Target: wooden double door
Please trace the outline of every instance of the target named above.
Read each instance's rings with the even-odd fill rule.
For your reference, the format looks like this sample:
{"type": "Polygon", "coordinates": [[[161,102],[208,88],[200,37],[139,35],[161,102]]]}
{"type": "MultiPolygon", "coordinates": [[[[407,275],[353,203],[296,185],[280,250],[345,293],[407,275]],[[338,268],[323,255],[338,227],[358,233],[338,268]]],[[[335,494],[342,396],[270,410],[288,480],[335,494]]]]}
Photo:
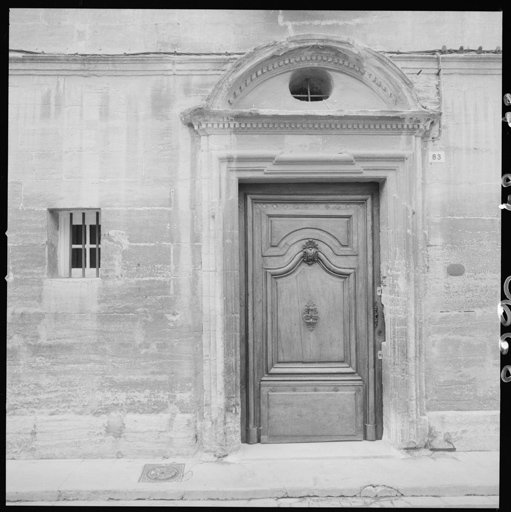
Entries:
{"type": "Polygon", "coordinates": [[[378,187],[377,183],[355,184],[309,184],[240,185],[240,230],[242,293],[241,349],[242,441],[249,443],[319,442],[328,441],[382,439],[381,361],[378,357],[382,331],[377,277],[378,259],[378,187]]]}

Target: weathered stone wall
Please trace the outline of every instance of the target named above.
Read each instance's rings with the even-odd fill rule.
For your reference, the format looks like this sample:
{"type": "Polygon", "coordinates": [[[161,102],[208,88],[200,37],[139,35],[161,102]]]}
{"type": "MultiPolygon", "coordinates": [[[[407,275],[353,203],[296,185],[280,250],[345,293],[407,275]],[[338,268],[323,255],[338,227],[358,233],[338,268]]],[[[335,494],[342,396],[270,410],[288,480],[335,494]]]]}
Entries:
{"type": "Polygon", "coordinates": [[[178,120],[180,111],[198,102],[217,77],[181,75],[139,76],[43,76],[35,74],[11,76],[10,91],[9,181],[10,195],[8,226],[9,253],[8,354],[8,450],[11,457],[153,456],[193,450],[196,444],[195,427],[199,406],[197,362],[200,358],[201,318],[199,217],[195,200],[195,176],[188,129],[178,120]],[[103,237],[101,279],[47,279],[47,208],[74,208],[101,207],[103,237]]]}
{"type": "Polygon", "coordinates": [[[451,448],[453,443],[458,450],[479,449],[498,449],[500,387],[499,374],[499,355],[493,343],[499,336],[499,325],[494,309],[500,298],[500,225],[501,127],[499,122],[501,103],[500,62],[490,55],[440,55],[425,57],[393,55],[393,59],[413,81],[421,103],[428,108],[442,110],[441,126],[424,146],[424,209],[426,217],[427,241],[426,271],[422,292],[424,321],[425,395],[430,431],[429,441],[434,448],[451,448]],[[445,163],[429,163],[428,151],[445,151],[445,163]]]}
{"type": "Polygon", "coordinates": [[[502,44],[502,15],[498,12],[370,11],[348,11],[208,10],[170,10],[34,9],[10,9],[10,48],[49,53],[68,53],[118,54],[144,52],[246,52],[257,46],[300,34],[326,34],[348,38],[379,51],[410,51],[438,49],[445,45],[456,50],[461,46],[474,49],[481,45],[486,49],[494,49],[502,44]]]}
{"type": "Polygon", "coordinates": [[[500,400],[499,358],[494,341],[500,336],[495,307],[500,299],[500,218],[501,128],[500,124],[501,94],[500,74],[488,69],[482,74],[475,62],[472,69],[446,70],[442,75],[442,125],[440,138],[431,145],[432,149],[445,150],[446,163],[428,164],[426,171],[426,206],[428,238],[428,269],[425,300],[426,378],[426,395],[428,411],[435,411],[430,417],[433,443],[441,442],[446,435],[458,449],[471,445],[480,449],[498,449],[498,412],[500,400]],[[454,265],[463,265],[464,273],[458,276],[454,265]]]}
{"type": "MultiPolygon", "coordinates": [[[[100,57],[50,58],[14,55],[9,94],[8,333],[7,453],[9,458],[156,457],[191,453],[196,449],[203,395],[202,354],[201,206],[193,131],[181,124],[178,113],[203,101],[234,56],[121,56],[133,52],[244,52],[269,41],[309,32],[353,37],[358,42],[386,52],[435,49],[442,45],[493,48],[501,41],[500,13],[420,13],[223,11],[125,11],[13,9],[10,16],[10,48],[20,50],[64,54],[104,54],[100,57]],[[102,208],[102,279],[47,280],[47,208],[102,208]]],[[[473,66],[463,64],[438,73],[439,60],[435,56],[392,57],[414,82],[423,106],[443,109],[442,132],[423,148],[445,150],[446,164],[425,164],[424,203],[427,218],[428,266],[424,284],[425,394],[433,444],[449,439],[460,449],[495,449],[498,417],[498,321],[495,310],[498,299],[499,274],[500,78],[494,55],[466,56],[473,66]],[[449,264],[464,264],[465,272],[461,277],[447,274],[449,264]]]]}

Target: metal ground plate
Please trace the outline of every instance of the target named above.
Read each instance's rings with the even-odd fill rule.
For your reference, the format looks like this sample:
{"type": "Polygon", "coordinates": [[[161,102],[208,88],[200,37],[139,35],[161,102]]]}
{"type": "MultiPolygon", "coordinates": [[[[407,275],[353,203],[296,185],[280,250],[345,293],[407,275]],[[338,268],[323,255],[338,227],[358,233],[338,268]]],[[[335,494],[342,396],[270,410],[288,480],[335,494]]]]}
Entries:
{"type": "Polygon", "coordinates": [[[171,463],[173,464],[145,464],[139,482],[150,482],[154,483],[163,482],[180,482],[183,476],[185,464],[171,463]]]}

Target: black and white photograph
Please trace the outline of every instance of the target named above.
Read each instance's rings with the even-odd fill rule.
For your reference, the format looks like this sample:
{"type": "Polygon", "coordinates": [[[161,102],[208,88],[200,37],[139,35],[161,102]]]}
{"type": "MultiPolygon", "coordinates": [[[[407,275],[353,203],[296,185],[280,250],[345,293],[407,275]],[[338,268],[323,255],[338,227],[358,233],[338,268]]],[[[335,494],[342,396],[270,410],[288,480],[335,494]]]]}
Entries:
{"type": "Polygon", "coordinates": [[[60,8],[9,8],[6,321],[6,504],[10,506],[456,508],[504,508],[500,493],[501,387],[511,385],[511,275],[500,268],[504,223],[511,220],[511,167],[503,168],[503,133],[511,132],[511,93],[503,87],[503,12],[499,10],[314,10],[123,8],[60,8]]]}

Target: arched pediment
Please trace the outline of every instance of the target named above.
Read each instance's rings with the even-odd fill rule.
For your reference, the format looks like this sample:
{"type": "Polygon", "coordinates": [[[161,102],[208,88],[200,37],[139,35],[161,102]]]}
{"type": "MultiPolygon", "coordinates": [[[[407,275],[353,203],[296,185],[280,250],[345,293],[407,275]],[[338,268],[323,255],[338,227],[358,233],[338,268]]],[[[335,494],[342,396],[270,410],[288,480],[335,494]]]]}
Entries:
{"type": "Polygon", "coordinates": [[[324,110],[332,109],[337,110],[424,110],[419,104],[411,82],[401,70],[387,57],[373,50],[360,46],[349,40],[331,37],[308,35],[299,35],[278,43],[272,43],[256,48],[239,59],[231,69],[226,72],[208,98],[207,103],[211,109],[247,109],[324,110]],[[327,105],[323,102],[308,102],[299,101],[292,97],[289,91],[289,80],[295,70],[306,67],[323,69],[330,74],[334,83],[332,93],[327,105]]]}
{"type": "Polygon", "coordinates": [[[329,36],[301,35],[258,47],[241,57],[222,76],[204,103],[183,112],[181,118],[185,124],[192,124],[199,133],[221,130],[271,130],[275,129],[300,130],[311,128],[310,122],[319,122],[321,130],[342,130],[375,131],[388,130],[420,134],[428,133],[441,113],[424,109],[420,104],[411,81],[389,58],[373,50],[359,45],[350,40],[329,36]],[[330,84],[328,98],[320,101],[301,101],[291,93],[293,81],[299,72],[312,71],[326,77],[330,84]]]}

